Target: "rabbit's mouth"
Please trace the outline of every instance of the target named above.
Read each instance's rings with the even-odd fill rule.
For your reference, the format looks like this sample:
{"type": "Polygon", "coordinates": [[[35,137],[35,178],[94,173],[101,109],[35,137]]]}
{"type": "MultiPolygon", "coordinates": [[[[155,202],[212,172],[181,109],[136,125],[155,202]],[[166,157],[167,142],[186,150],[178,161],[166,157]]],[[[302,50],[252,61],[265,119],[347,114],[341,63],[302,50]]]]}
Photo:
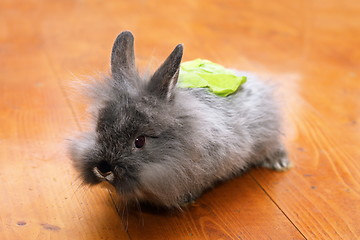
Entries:
{"type": "Polygon", "coordinates": [[[113,182],[115,177],[113,172],[112,171],[108,171],[104,172],[100,170],[99,169],[98,167],[94,167],[93,169],[93,173],[102,181],[107,181],[111,183],[113,182]]]}
{"type": "Polygon", "coordinates": [[[91,170],[92,172],[100,182],[105,181],[115,185],[116,179],[120,179],[123,181],[125,177],[125,170],[122,168],[115,165],[110,164],[106,161],[99,161],[91,170]]]}

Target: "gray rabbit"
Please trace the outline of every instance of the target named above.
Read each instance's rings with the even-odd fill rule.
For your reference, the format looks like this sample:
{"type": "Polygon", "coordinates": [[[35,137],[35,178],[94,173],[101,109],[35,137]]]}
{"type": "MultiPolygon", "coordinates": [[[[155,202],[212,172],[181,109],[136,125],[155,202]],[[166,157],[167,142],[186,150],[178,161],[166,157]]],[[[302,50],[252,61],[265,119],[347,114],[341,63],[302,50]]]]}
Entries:
{"type": "Polygon", "coordinates": [[[176,88],[183,51],[183,45],[178,45],[150,79],[141,79],[135,67],[133,35],[129,32],[122,32],[115,41],[111,57],[111,76],[91,84],[87,89],[92,97],[95,121],[94,130],[80,135],[72,141],[69,147],[70,157],[85,183],[92,185],[105,181],[113,185],[122,198],[128,202],[145,202],[170,208],[179,208],[199,197],[203,191],[211,187],[217,182],[226,180],[235,176],[252,166],[259,166],[285,171],[290,165],[286,152],[280,140],[280,121],[278,108],[271,95],[272,89],[255,79],[250,80],[239,88],[237,92],[227,97],[219,97],[204,88],[176,88]]]}

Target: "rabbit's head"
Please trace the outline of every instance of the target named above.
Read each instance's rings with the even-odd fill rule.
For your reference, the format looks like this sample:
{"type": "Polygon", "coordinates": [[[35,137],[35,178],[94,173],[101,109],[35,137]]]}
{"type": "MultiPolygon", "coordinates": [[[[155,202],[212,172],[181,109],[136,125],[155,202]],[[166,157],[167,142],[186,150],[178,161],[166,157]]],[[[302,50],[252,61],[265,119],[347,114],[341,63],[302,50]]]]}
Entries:
{"type": "Polygon", "coordinates": [[[150,79],[144,80],[140,78],[135,66],[133,43],[133,35],[129,32],[123,32],[116,39],[112,50],[111,63],[111,76],[101,82],[97,82],[91,85],[91,93],[94,98],[96,108],[95,115],[95,126],[92,132],[84,133],[79,137],[73,140],[70,145],[70,156],[85,183],[93,185],[105,181],[113,185],[124,198],[132,199],[134,198],[159,202],[166,205],[171,205],[170,200],[181,198],[187,174],[182,159],[187,158],[192,144],[188,139],[191,129],[182,118],[177,109],[174,109],[175,87],[178,77],[183,50],[182,45],[178,45],[150,79]]]}

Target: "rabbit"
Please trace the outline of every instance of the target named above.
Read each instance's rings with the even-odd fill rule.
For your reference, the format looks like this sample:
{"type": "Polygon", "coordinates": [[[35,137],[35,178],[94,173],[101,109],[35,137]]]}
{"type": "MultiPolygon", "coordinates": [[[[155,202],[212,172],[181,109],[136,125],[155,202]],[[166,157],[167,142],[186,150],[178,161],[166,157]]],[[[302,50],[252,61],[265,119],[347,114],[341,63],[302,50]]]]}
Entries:
{"type": "Polygon", "coordinates": [[[147,203],[167,208],[180,208],[195,200],[206,190],[212,187],[217,183],[233,178],[254,165],[278,170],[285,170],[291,166],[286,151],[281,141],[281,125],[279,109],[272,95],[273,89],[256,79],[251,79],[244,84],[233,94],[227,97],[217,96],[205,88],[177,88],[180,65],[183,53],[183,45],[177,45],[170,55],[149,79],[143,79],[136,70],[134,54],[134,38],[131,32],[125,31],[118,35],[113,46],[111,56],[111,74],[100,81],[93,82],[87,88],[92,101],[94,125],[93,129],[74,138],[69,145],[70,157],[82,180],[89,185],[95,185],[104,181],[113,185],[123,201],[147,203]]]}

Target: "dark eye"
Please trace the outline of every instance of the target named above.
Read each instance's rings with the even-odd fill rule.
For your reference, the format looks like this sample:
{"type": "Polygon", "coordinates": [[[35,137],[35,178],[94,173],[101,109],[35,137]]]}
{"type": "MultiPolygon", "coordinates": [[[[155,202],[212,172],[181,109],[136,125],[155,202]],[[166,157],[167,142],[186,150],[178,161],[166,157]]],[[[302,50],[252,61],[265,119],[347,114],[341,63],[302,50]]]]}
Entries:
{"type": "Polygon", "coordinates": [[[135,140],[135,147],[138,148],[142,148],[145,144],[146,139],[145,136],[138,136],[135,140]]]}

